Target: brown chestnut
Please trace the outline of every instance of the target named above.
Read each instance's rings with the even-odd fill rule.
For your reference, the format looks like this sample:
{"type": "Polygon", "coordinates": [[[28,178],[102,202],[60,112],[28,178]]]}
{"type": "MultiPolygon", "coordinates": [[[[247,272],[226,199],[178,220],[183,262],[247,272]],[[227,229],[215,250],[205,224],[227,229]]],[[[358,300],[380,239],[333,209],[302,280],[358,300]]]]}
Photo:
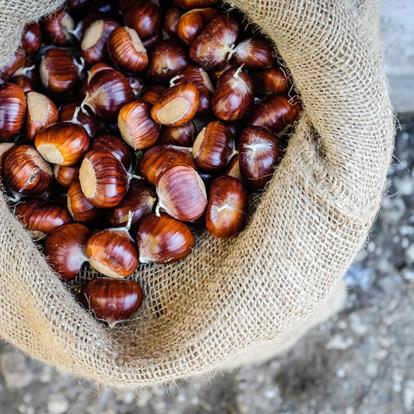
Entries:
{"type": "Polygon", "coordinates": [[[250,125],[265,128],[275,133],[281,132],[285,127],[291,125],[296,121],[301,110],[301,104],[297,101],[291,102],[288,98],[274,94],[271,94],[264,99],[251,113],[247,123],[250,125]]]}
{"type": "Polygon", "coordinates": [[[63,106],[60,110],[60,121],[68,121],[79,124],[85,129],[91,139],[104,127],[101,120],[86,111],[82,111],[80,106],[76,102],[72,102],[63,106]]]}
{"type": "Polygon", "coordinates": [[[15,143],[13,142],[9,142],[11,143],[0,143],[0,183],[2,180],[3,162],[5,156],[9,150],[15,146],[15,143]]]}
{"type": "Polygon", "coordinates": [[[156,43],[151,50],[147,75],[148,79],[156,81],[168,81],[188,65],[188,59],[187,54],[183,47],[177,42],[171,39],[163,40],[156,43]]]}
{"type": "Polygon", "coordinates": [[[212,182],[208,197],[209,201],[206,210],[206,227],[208,231],[213,237],[220,238],[229,238],[239,233],[245,227],[247,208],[247,194],[246,190],[241,182],[235,178],[226,175],[217,178],[212,182]]]}
{"type": "Polygon", "coordinates": [[[82,162],[79,173],[79,178],[82,191],[87,198],[94,206],[102,208],[109,208],[114,207],[120,203],[126,195],[128,187],[128,174],[123,166],[113,154],[107,151],[95,150],[87,153],[82,162]]]}
{"type": "Polygon", "coordinates": [[[231,159],[225,172],[227,176],[228,175],[239,180],[239,181],[243,181],[242,175],[241,175],[239,159],[239,155],[237,152],[231,159]]]}
{"type": "Polygon", "coordinates": [[[156,195],[152,186],[151,186],[143,180],[132,180],[127,194],[121,203],[112,210],[108,211],[107,218],[110,225],[116,227],[127,226],[130,218],[130,214],[132,214],[130,226],[134,226],[143,218],[151,214],[154,208],[156,200],[156,195]]]}
{"type": "Polygon", "coordinates": [[[227,15],[220,15],[211,21],[191,45],[189,54],[191,59],[199,65],[208,70],[224,65],[228,59],[230,57],[239,32],[237,23],[233,18],[227,15]]]}
{"type": "Polygon", "coordinates": [[[163,31],[169,38],[177,36],[177,30],[178,22],[183,12],[180,8],[175,6],[170,6],[167,10],[164,17],[163,24],[163,31]]]}
{"type": "Polygon", "coordinates": [[[114,278],[124,278],[133,274],[137,268],[138,262],[138,254],[137,249],[131,237],[126,229],[106,229],[96,233],[89,238],[86,244],[86,256],[88,257],[89,263],[94,269],[106,276],[114,278]]]}
{"type": "Polygon", "coordinates": [[[157,141],[160,131],[160,125],[153,121],[150,115],[149,104],[142,101],[138,100],[124,105],[121,109],[118,116],[118,127],[122,137],[127,144],[131,146],[135,150],[142,150],[153,146],[157,141]]]}
{"type": "Polygon", "coordinates": [[[81,125],[71,122],[65,121],[50,125],[38,132],[34,141],[35,146],[44,159],[51,163],[66,166],[70,166],[76,164],[86,152],[89,146],[89,137],[85,129],[81,125]]]}
{"type": "Polygon", "coordinates": [[[73,19],[69,13],[63,8],[50,15],[43,19],[42,24],[44,33],[47,40],[52,44],[60,46],[66,46],[72,44],[74,41],[74,37],[72,34],[75,28],[75,23],[73,19]]]}
{"type": "Polygon", "coordinates": [[[127,78],[121,73],[112,69],[106,69],[98,72],[93,75],[88,84],[86,96],[82,104],[84,106],[88,107],[98,116],[104,120],[109,121],[116,121],[119,111],[123,105],[135,99],[133,92],[127,78]]]}
{"type": "Polygon", "coordinates": [[[16,206],[15,214],[30,233],[32,237],[38,240],[43,239],[46,235],[59,227],[72,221],[70,216],[66,208],[62,207],[57,204],[34,199],[21,202],[16,206]]]}
{"type": "Polygon", "coordinates": [[[54,93],[60,93],[67,92],[74,89],[79,82],[80,78],[80,74],[83,69],[83,65],[79,64],[69,50],[58,48],[50,48],[43,54],[39,70],[40,78],[45,88],[54,93]]]}
{"type": "Polygon", "coordinates": [[[100,62],[106,58],[106,43],[111,34],[120,25],[116,21],[109,19],[99,19],[92,23],[85,31],[80,47],[81,47],[82,55],[87,62],[92,65],[100,62]]]}
{"type": "Polygon", "coordinates": [[[152,119],[156,122],[160,124],[172,126],[180,126],[193,119],[198,110],[200,99],[200,95],[196,86],[192,83],[183,83],[167,89],[152,108],[151,113],[152,119]]]}
{"type": "Polygon", "coordinates": [[[181,149],[177,147],[173,148],[159,145],[152,148],[145,152],[140,163],[140,172],[149,182],[155,185],[162,174],[169,169],[178,165],[186,165],[195,168],[195,166],[190,152],[185,149],[181,149]]]}
{"type": "Polygon", "coordinates": [[[231,62],[238,66],[243,64],[252,69],[266,69],[271,67],[273,63],[273,55],[274,53],[272,45],[266,39],[259,37],[255,38],[250,38],[243,41],[236,46],[232,55],[231,62]]]}
{"type": "Polygon", "coordinates": [[[26,94],[27,100],[27,106],[26,129],[26,137],[32,141],[37,133],[45,127],[58,121],[58,111],[56,106],[50,98],[37,92],[30,92],[26,94]]]}
{"type": "Polygon", "coordinates": [[[217,86],[212,99],[212,108],[215,115],[220,119],[224,121],[234,121],[242,119],[247,115],[251,108],[253,103],[254,91],[253,83],[249,75],[240,67],[238,68],[231,68],[222,74],[218,81],[217,86]]]}
{"type": "Polygon", "coordinates": [[[65,187],[69,187],[74,181],[78,180],[79,172],[79,168],[75,166],[65,166],[55,165],[53,171],[54,176],[57,182],[61,185],[65,187]]]}
{"type": "Polygon", "coordinates": [[[26,25],[23,32],[22,37],[22,46],[27,56],[32,56],[36,54],[39,50],[41,46],[42,40],[41,32],[39,23],[33,22],[26,25]]]}
{"type": "Polygon", "coordinates": [[[184,9],[190,9],[207,7],[211,7],[219,3],[219,0],[174,0],[174,3],[184,9]]]}
{"type": "Polygon", "coordinates": [[[178,23],[177,29],[177,33],[180,39],[185,43],[189,45],[194,41],[208,23],[212,20],[218,15],[218,11],[213,8],[197,8],[188,11],[181,16],[178,23]]]}
{"type": "Polygon", "coordinates": [[[33,147],[26,145],[22,145],[10,149],[5,155],[3,162],[3,175],[8,188],[12,191],[19,194],[30,196],[35,196],[45,193],[50,187],[53,180],[53,173],[50,166],[33,147]]]}
{"type": "Polygon", "coordinates": [[[155,35],[160,25],[161,19],[161,13],[158,5],[148,0],[137,0],[139,1],[130,2],[121,10],[124,18],[125,25],[133,28],[138,34],[141,39],[147,39],[155,35]]]}
{"type": "Polygon", "coordinates": [[[162,214],[159,216],[152,214],[142,220],[137,233],[137,241],[139,248],[139,263],[169,263],[177,261],[183,258],[189,254],[195,243],[194,237],[187,225],[166,215],[162,214]]]}
{"type": "Polygon", "coordinates": [[[233,151],[233,145],[232,134],[229,128],[224,124],[218,121],[213,121],[200,131],[194,143],[192,151],[194,160],[197,166],[202,169],[209,172],[214,172],[224,168],[228,163],[233,151]]]}
{"type": "Polygon", "coordinates": [[[159,140],[159,144],[168,145],[188,147],[192,147],[196,134],[196,129],[193,121],[190,121],[182,125],[175,127],[169,126],[165,126],[162,128],[159,140]]]}
{"type": "Polygon", "coordinates": [[[103,62],[101,62],[93,65],[89,70],[87,74],[87,83],[89,83],[93,76],[99,72],[102,71],[109,69],[109,70],[113,70],[115,69],[111,66],[103,62]]]}
{"type": "Polygon", "coordinates": [[[134,29],[127,27],[119,27],[110,34],[107,44],[107,48],[111,61],[118,67],[129,72],[141,72],[148,66],[148,59],[147,52],[138,34],[134,29]]]}
{"type": "Polygon", "coordinates": [[[267,182],[271,179],[275,168],[280,160],[282,153],[280,143],[277,137],[265,129],[258,127],[248,127],[243,130],[240,138],[239,147],[239,156],[240,170],[243,178],[249,186],[255,190],[263,188],[267,182]]]}
{"type": "Polygon", "coordinates": [[[83,289],[81,300],[86,308],[89,309],[98,320],[106,321],[109,325],[113,325],[117,322],[123,321],[129,318],[141,307],[144,297],[142,290],[139,284],[132,280],[116,280],[105,278],[97,278],[89,281],[83,289]]]}
{"type": "Polygon", "coordinates": [[[258,71],[252,74],[256,92],[265,95],[270,94],[283,94],[287,92],[289,88],[289,79],[285,72],[279,67],[276,66],[269,69],[258,71]]]}
{"type": "Polygon", "coordinates": [[[26,110],[26,98],[23,89],[19,86],[12,83],[6,83],[0,86],[0,140],[9,140],[20,132],[23,124],[26,110]]]}
{"type": "Polygon", "coordinates": [[[157,207],[157,212],[161,209],[171,216],[179,220],[186,221],[192,221],[197,219],[202,216],[207,204],[207,197],[204,183],[196,171],[191,167],[184,165],[179,166],[175,166],[169,169],[160,176],[156,185],[156,189],[159,201],[157,207]]]}
{"type": "Polygon", "coordinates": [[[159,99],[164,91],[167,89],[165,85],[161,84],[153,84],[146,86],[144,92],[141,97],[141,100],[150,104],[151,105],[155,105],[155,104],[159,99]]]}
{"type": "Polygon", "coordinates": [[[114,135],[107,134],[103,134],[96,137],[93,141],[90,148],[92,150],[97,150],[108,151],[114,155],[122,164],[127,171],[128,171],[132,161],[131,153],[130,149],[123,140],[114,135]]]}
{"type": "Polygon", "coordinates": [[[26,60],[26,56],[24,50],[20,49],[18,49],[15,53],[11,60],[4,66],[0,72],[1,77],[5,79],[7,79],[13,76],[17,72],[25,66],[26,60]]]}
{"type": "Polygon", "coordinates": [[[89,229],[84,225],[77,223],[69,223],[58,228],[48,235],[46,239],[44,249],[47,260],[52,269],[56,271],[61,279],[68,281],[74,279],[80,271],[82,266],[87,260],[84,251],[86,242],[90,235],[89,229]]]}
{"type": "Polygon", "coordinates": [[[21,87],[23,90],[25,94],[34,90],[34,88],[32,80],[28,76],[24,75],[16,75],[18,76],[14,76],[9,80],[13,83],[21,87]]]}
{"type": "Polygon", "coordinates": [[[80,184],[78,180],[74,180],[70,186],[68,190],[67,197],[67,208],[70,214],[75,221],[83,223],[94,223],[100,216],[100,211],[95,206],[91,204],[83,193],[80,184]]]}

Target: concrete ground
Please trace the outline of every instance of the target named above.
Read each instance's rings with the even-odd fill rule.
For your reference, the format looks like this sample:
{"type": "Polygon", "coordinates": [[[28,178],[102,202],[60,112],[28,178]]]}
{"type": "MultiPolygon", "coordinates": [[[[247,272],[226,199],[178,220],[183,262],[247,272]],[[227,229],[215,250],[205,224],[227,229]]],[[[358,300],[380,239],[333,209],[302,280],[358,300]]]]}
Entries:
{"type": "Polygon", "coordinates": [[[99,388],[92,384],[59,373],[27,357],[5,344],[0,344],[0,413],[55,414],[120,414],[124,413],[153,414],[209,414],[330,413],[362,413],[367,414],[414,413],[414,226],[414,116],[405,116],[401,121],[393,165],[389,174],[389,189],[365,250],[361,252],[345,277],[349,292],[345,308],[340,314],[309,333],[288,354],[260,366],[246,367],[227,374],[217,375],[214,379],[186,382],[182,381],[171,387],[161,386],[132,393],[99,388]]]}

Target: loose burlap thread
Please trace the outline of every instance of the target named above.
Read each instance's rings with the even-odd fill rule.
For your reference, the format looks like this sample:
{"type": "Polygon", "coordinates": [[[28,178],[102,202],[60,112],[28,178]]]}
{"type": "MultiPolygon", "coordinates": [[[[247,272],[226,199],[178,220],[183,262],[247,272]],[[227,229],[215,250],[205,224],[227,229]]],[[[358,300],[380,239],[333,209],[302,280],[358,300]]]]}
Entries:
{"type": "MultiPolygon", "coordinates": [[[[183,261],[169,266],[141,266],[134,278],[142,284],[147,295],[143,307],[132,320],[112,328],[98,322],[82,308],[48,265],[28,234],[9,210],[2,196],[0,200],[0,324],[2,337],[32,356],[71,373],[111,385],[132,387],[150,385],[205,373],[247,350],[266,342],[280,338],[300,327],[331,294],[357,252],[362,246],[378,210],[393,146],[394,126],[392,109],[388,97],[386,80],[367,15],[372,15],[376,5],[374,1],[312,0],[238,0],[231,4],[240,8],[273,39],[291,74],[304,105],[304,111],[289,142],[286,154],[266,190],[259,199],[245,231],[231,241],[221,241],[202,236],[193,254],[183,261]]],[[[0,59],[4,64],[16,47],[24,23],[38,18],[59,6],[62,1],[0,0],[0,59]]]]}

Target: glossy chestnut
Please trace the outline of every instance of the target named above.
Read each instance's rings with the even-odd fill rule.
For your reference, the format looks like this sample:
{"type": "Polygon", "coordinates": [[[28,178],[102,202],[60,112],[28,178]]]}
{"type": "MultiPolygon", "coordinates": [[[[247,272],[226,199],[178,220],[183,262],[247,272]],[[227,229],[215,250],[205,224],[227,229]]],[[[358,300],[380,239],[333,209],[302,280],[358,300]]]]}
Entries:
{"type": "Polygon", "coordinates": [[[42,239],[48,234],[63,225],[71,222],[72,220],[66,208],[58,205],[59,204],[33,199],[18,203],[15,209],[15,214],[36,241],[42,239]]]}
{"type": "Polygon", "coordinates": [[[137,241],[139,248],[139,263],[160,263],[164,264],[174,262],[186,257],[194,246],[195,242],[194,237],[187,225],[164,214],[157,216],[153,214],[142,220],[137,233],[137,241]]]}
{"type": "Polygon", "coordinates": [[[89,229],[85,226],[78,223],[69,223],[58,228],[47,236],[44,247],[45,256],[49,264],[58,274],[61,279],[66,281],[74,279],[81,269],[83,264],[87,261],[84,251],[86,242],[90,235],[89,229]]]}
{"type": "Polygon", "coordinates": [[[225,174],[237,179],[240,181],[243,181],[242,175],[240,169],[239,155],[237,152],[231,159],[225,171],[225,174]]]}
{"type": "Polygon", "coordinates": [[[128,175],[123,166],[113,154],[107,151],[95,150],[87,153],[82,162],[79,173],[79,179],[82,191],[86,197],[94,206],[102,208],[110,208],[114,207],[120,203],[126,195],[128,187],[128,175]]]}
{"type": "Polygon", "coordinates": [[[80,104],[75,102],[71,102],[63,106],[60,110],[60,121],[69,121],[81,125],[85,129],[91,139],[104,127],[102,121],[95,116],[91,114],[86,111],[82,111],[80,104]]]}
{"type": "Polygon", "coordinates": [[[123,321],[129,318],[141,307],[144,297],[142,290],[139,284],[132,280],[116,280],[105,278],[97,278],[89,281],[84,287],[82,293],[81,300],[85,307],[90,310],[95,317],[99,320],[105,321],[112,326],[117,322],[123,321]]]}
{"type": "Polygon", "coordinates": [[[274,94],[271,94],[264,99],[251,113],[248,120],[249,125],[265,128],[275,133],[282,131],[286,127],[293,124],[297,119],[302,108],[298,101],[290,101],[288,98],[274,94]]]}
{"type": "Polygon", "coordinates": [[[248,127],[243,130],[240,138],[239,147],[239,157],[240,169],[242,176],[245,181],[252,189],[257,190],[263,188],[267,182],[271,179],[275,168],[279,162],[282,154],[280,143],[277,137],[267,130],[259,127],[248,127]]]}
{"type": "Polygon", "coordinates": [[[13,142],[9,142],[11,143],[0,143],[0,181],[2,181],[3,163],[5,156],[9,150],[15,146],[15,143],[13,142]]]}
{"type": "Polygon", "coordinates": [[[174,0],[174,3],[184,9],[190,9],[207,7],[211,7],[217,5],[219,2],[219,0],[174,0]]]}
{"type": "Polygon", "coordinates": [[[160,137],[158,142],[162,145],[169,145],[187,147],[192,147],[196,134],[196,130],[195,125],[193,121],[190,121],[182,125],[176,127],[168,126],[164,126],[161,131],[160,137]]]}
{"type": "Polygon", "coordinates": [[[19,133],[23,125],[26,109],[26,98],[23,89],[19,86],[12,83],[6,83],[0,86],[0,140],[9,140],[19,133]]]}
{"type": "Polygon", "coordinates": [[[32,56],[36,54],[39,50],[41,46],[42,40],[40,25],[36,22],[33,22],[26,25],[22,34],[22,46],[27,56],[32,56]]]}
{"type": "Polygon", "coordinates": [[[163,24],[163,31],[169,38],[178,36],[177,35],[177,28],[179,20],[183,12],[181,8],[174,6],[170,6],[167,10],[164,17],[163,24]]]}
{"type": "Polygon", "coordinates": [[[129,147],[123,140],[118,137],[114,135],[107,134],[103,134],[96,137],[92,142],[90,149],[91,150],[109,151],[113,155],[121,162],[127,172],[129,170],[132,160],[131,152],[129,147]]]}
{"type": "Polygon", "coordinates": [[[53,171],[54,176],[57,182],[61,185],[65,187],[69,187],[74,181],[78,180],[79,172],[79,168],[76,166],[65,166],[55,165],[53,171]]]}
{"type": "Polygon", "coordinates": [[[92,65],[103,61],[107,57],[106,48],[106,43],[112,32],[119,27],[119,23],[110,19],[100,19],[95,21],[87,27],[83,36],[80,48],[85,61],[92,65]]]}
{"type": "Polygon", "coordinates": [[[160,98],[163,93],[167,88],[165,85],[157,83],[158,84],[151,84],[146,86],[142,95],[140,99],[145,102],[149,103],[151,105],[155,105],[155,104],[160,98]]]}
{"type": "Polygon", "coordinates": [[[75,221],[82,223],[95,223],[100,216],[100,210],[90,203],[82,191],[79,181],[75,179],[71,184],[68,190],[67,197],[67,208],[70,214],[75,221]]]}
{"type": "Polygon", "coordinates": [[[250,38],[243,41],[236,46],[232,55],[231,61],[234,65],[239,66],[243,64],[252,69],[266,69],[271,67],[273,63],[273,57],[274,53],[273,48],[269,41],[261,37],[254,38],[250,38]]]}
{"type": "Polygon", "coordinates": [[[235,121],[243,119],[249,112],[253,104],[254,92],[253,82],[247,72],[241,67],[237,68],[231,68],[222,74],[217,84],[217,86],[212,98],[212,108],[215,115],[220,119],[224,121],[235,121]]]}
{"type": "Polygon", "coordinates": [[[230,130],[226,125],[219,121],[213,121],[200,131],[194,143],[192,150],[193,157],[196,164],[199,168],[208,172],[214,172],[223,169],[228,163],[233,151],[233,145],[232,134],[230,130]]]}
{"type": "Polygon", "coordinates": [[[51,186],[53,179],[53,173],[50,166],[33,147],[26,145],[22,145],[10,149],[5,155],[3,162],[3,174],[7,187],[12,191],[21,195],[36,196],[45,193],[51,186]]]}
{"type": "Polygon", "coordinates": [[[18,76],[14,76],[9,80],[13,83],[19,86],[23,89],[24,93],[26,94],[29,92],[34,91],[34,86],[32,81],[28,76],[24,75],[16,75],[18,76]]]}
{"type": "Polygon", "coordinates": [[[42,26],[45,36],[46,40],[51,44],[61,46],[65,46],[69,45],[73,43],[75,39],[72,33],[75,28],[75,23],[73,19],[69,13],[63,8],[62,8],[42,20],[42,26]]]}
{"type": "Polygon", "coordinates": [[[264,95],[271,94],[285,94],[289,89],[289,79],[285,72],[279,67],[276,66],[269,69],[258,71],[253,73],[253,79],[256,91],[257,92],[264,95]]]}
{"type": "Polygon", "coordinates": [[[26,94],[27,102],[26,132],[26,136],[29,140],[33,141],[36,134],[47,126],[57,122],[59,116],[57,108],[51,99],[45,95],[37,92],[30,92],[26,94]]]}
{"type": "Polygon", "coordinates": [[[157,207],[157,211],[161,210],[164,211],[172,217],[184,221],[193,221],[202,216],[207,204],[207,196],[204,183],[196,171],[191,166],[182,165],[180,166],[175,166],[169,169],[160,176],[156,185],[157,194],[159,201],[157,207]]]}
{"type": "Polygon", "coordinates": [[[88,149],[90,140],[86,130],[79,124],[65,121],[50,125],[38,132],[34,141],[35,146],[44,159],[51,163],[66,166],[70,166],[79,162],[88,149]]]}
{"type": "Polygon", "coordinates": [[[133,28],[137,32],[141,39],[146,39],[154,36],[160,27],[161,19],[161,14],[159,6],[151,1],[143,0],[137,0],[139,1],[131,2],[121,9],[123,16],[125,25],[133,28]]]}
{"type": "Polygon", "coordinates": [[[18,49],[15,53],[14,55],[8,63],[4,66],[0,72],[0,76],[5,79],[7,79],[11,77],[17,72],[24,67],[26,62],[26,58],[25,51],[22,49],[18,49]]]}
{"type": "Polygon", "coordinates": [[[192,83],[183,83],[167,89],[151,109],[151,117],[156,122],[163,125],[176,126],[180,126],[192,120],[199,109],[200,95],[196,86],[192,83]]]}
{"type": "Polygon", "coordinates": [[[182,41],[188,45],[190,45],[197,37],[209,22],[215,18],[218,14],[217,10],[213,8],[197,8],[188,11],[181,16],[178,23],[177,28],[177,33],[179,37],[182,41]]]}
{"type": "Polygon", "coordinates": [[[172,39],[168,39],[166,40],[162,40],[156,43],[151,50],[147,72],[147,76],[149,80],[164,82],[168,81],[186,67],[189,63],[186,51],[184,49],[179,43],[172,39]]]}
{"type": "Polygon", "coordinates": [[[150,114],[150,108],[148,103],[138,100],[124,105],[121,109],[118,116],[118,127],[124,141],[135,150],[142,150],[154,146],[154,145],[158,139],[160,131],[160,125],[153,121],[150,114]]]}

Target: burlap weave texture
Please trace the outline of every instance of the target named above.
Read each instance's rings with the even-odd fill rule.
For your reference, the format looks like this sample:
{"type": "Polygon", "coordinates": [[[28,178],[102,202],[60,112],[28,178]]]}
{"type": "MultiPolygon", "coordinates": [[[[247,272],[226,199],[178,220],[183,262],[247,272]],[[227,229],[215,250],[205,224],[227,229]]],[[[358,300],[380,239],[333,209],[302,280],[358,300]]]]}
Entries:
{"type": "MultiPolygon", "coordinates": [[[[289,143],[286,155],[271,182],[261,197],[245,231],[232,241],[218,241],[203,235],[195,252],[182,262],[168,266],[142,266],[134,277],[142,283],[147,295],[144,306],[134,319],[112,329],[97,322],[81,308],[50,268],[23,228],[8,209],[4,199],[0,198],[0,331],[3,338],[35,357],[74,374],[117,386],[143,386],[205,373],[232,355],[278,337],[300,325],[332,291],[363,244],[378,209],[392,152],[394,133],[393,115],[388,96],[386,80],[376,48],[373,20],[376,5],[374,1],[312,0],[239,0],[231,3],[239,7],[273,39],[292,76],[304,105],[304,112],[289,143]]],[[[23,23],[35,19],[57,7],[62,1],[0,0],[0,59],[4,64],[17,45],[23,23]]]]}

